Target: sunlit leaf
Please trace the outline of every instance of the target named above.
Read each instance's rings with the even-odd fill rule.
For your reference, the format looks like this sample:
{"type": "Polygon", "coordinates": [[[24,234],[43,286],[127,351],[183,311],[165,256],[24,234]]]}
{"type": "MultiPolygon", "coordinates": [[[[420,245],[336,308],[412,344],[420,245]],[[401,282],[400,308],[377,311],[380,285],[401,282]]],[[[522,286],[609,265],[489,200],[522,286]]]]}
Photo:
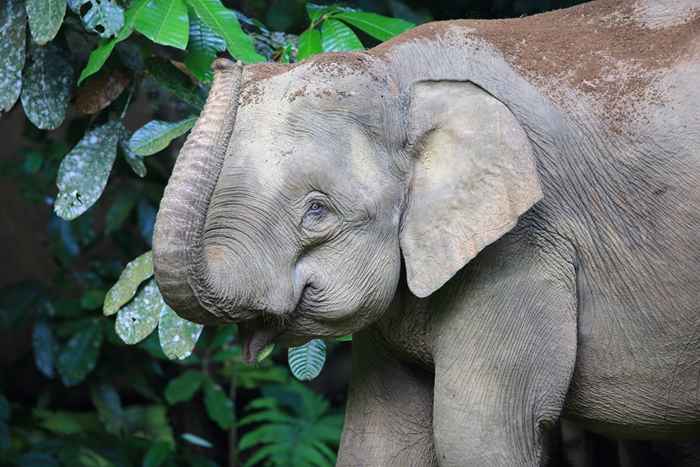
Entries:
{"type": "Polygon", "coordinates": [[[26,15],[23,0],[3,0],[0,4],[0,57],[0,112],[10,110],[20,95],[22,84],[22,71],[25,61],[26,15]]]}
{"type": "Polygon", "coordinates": [[[62,24],[66,8],[66,0],[26,0],[26,10],[31,34],[34,41],[41,45],[45,44],[53,39],[56,35],[62,24]]]}
{"type": "Polygon", "coordinates": [[[64,385],[69,386],[73,386],[78,384],[83,381],[88,374],[94,369],[97,362],[102,341],[102,334],[99,322],[95,321],[91,321],[88,325],[84,326],[74,334],[61,351],[58,360],[57,369],[64,385]]]}
{"type": "Polygon", "coordinates": [[[116,44],[128,38],[133,31],[134,20],[139,13],[147,4],[149,0],[134,0],[126,12],[124,20],[124,25],[116,36],[107,41],[103,42],[94,50],[90,54],[87,65],[81,72],[78,82],[79,85],[88,77],[100,70],[111,54],[116,44]]]}
{"type": "Polygon", "coordinates": [[[111,121],[88,132],[72,150],[64,158],[59,167],[57,178],[57,184],[59,192],[54,205],[55,213],[64,219],[71,220],[79,216],[92,206],[102,194],[116,157],[117,144],[119,137],[119,122],[111,121]]]}
{"type": "Polygon", "coordinates": [[[181,435],[184,440],[192,444],[200,447],[209,448],[214,447],[211,443],[205,439],[190,433],[185,433],[181,435]]]}
{"type": "Polygon", "coordinates": [[[259,363],[263,361],[272,354],[273,351],[275,347],[275,343],[270,343],[264,347],[256,357],[256,361],[259,363]]]}
{"type": "Polygon", "coordinates": [[[321,32],[316,29],[304,31],[299,38],[297,60],[300,61],[319,53],[323,52],[321,41],[321,32]]]}
{"type": "Polygon", "coordinates": [[[83,24],[87,30],[97,33],[101,38],[109,38],[115,35],[121,29],[125,22],[125,17],[123,9],[113,0],[68,0],[68,4],[72,11],[81,17],[83,24]]]}
{"type": "Polygon", "coordinates": [[[145,8],[141,10],[135,20],[134,27],[137,31],[143,34],[154,42],[164,45],[171,46],[181,49],[186,49],[188,41],[188,24],[189,20],[186,6],[183,0],[149,0],[145,8]]]}
{"type": "Polygon", "coordinates": [[[161,310],[159,327],[158,331],[160,343],[163,350],[167,357],[171,359],[182,359],[186,358],[191,354],[204,326],[200,324],[194,323],[181,318],[168,306],[165,304],[161,310]]]}
{"type": "Polygon", "coordinates": [[[170,62],[161,58],[153,58],[147,61],[147,69],[149,74],[163,87],[169,91],[178,98],[189,104],[195,109],[199,111],[203,108],[206,100],[206,93],[200,88],[195,85],[189,77],[170,62]]]}
{"type": "Polygon", "coordinates": [[[326,345],[324,341],[319,339],[313,339],[302,346],[296,347],[290,347],[288,350],[288,360],[290,368],[294,376],[300,380],[310,380],[316,378],[320,373],[324,365],[326,356],[326,345]]]}
{"type": "Polygon", "coordinates": [[[245,63],[255,63],[265,61],[265,58],[256,52],[252,40],[248,35],[244,33],[234,12],[224,7],[219,0],[187,0],[188,4],[192,7],[199,18],[214,31],[225,39],[229,53],[235,58],[245,63]]]}
{"type": "Polygon", "coordinates": [[[216,33],[199,19],[196,15],[193,15],[190,22],[189,39],[186,56],[184,62],[188,69],[200,80],[204,82],[211,82],[213,78],[213,73],[211,69],[211,65],[217,56],[217,53],[226,50],[226,43],[222,37],[216,33]]]}
{"type": "Polygon", "coordinates": [[[386,41],[416,26],[412,23],[396,18],[392,18],[372,13],[362,12],[342,12],[333,16],[359,29],[371,36],[381,41],[386,41]]]}
{"type": "Polygon", "coordinates": [[[48,378],[53,378],[55,374],[55,361],[58,348],[58,344],[52,330],[46,321],[42,320],[37,322],[33,330],[32,337],[32,344],[34,355],[34,360],[37,367],[42,374],[48,378]]]}
{"type": "Polygon", "coordinates": [[[321,43],[324,52],[331,52],[352,51],[363,50],[364,48],[362,44],[354,32],[347,26],[338,20],[332,19],[327,19],[322,23],[321,30],[321,43]]]}
{"type": "Polygon", "coordinates": [[[161,311],[166,306],[158,289],[155,279],[151,278],[137,294],[134,299],[118,311],[115,326],[116,333],[126,344],[136,344],[145,338],[154,331],[158,323],[161,311]]]}
{"type": "Polygon", "coordinates": [[[108,316],[114,314],[134,297],[139,286],[142,282],[150,278],[153,274],[153,259],[152,252],[148,251],[130,262],[129,262],[112,288],[106,293],[103,309],[104,316],[108,316]]]}
{"type": "Polygon", "coordinates": [[[140,156],[148,156],[156,153],[164,149],[170,144],[172,140],[184,134],[192,128],[197,119],[195,115],[184,120],[177,122],[167,122],[155,120],[149,122],[133,134],[129,142],[129,146],[134,153],[140,156]]]}
{"type": "Polygon", "coordinates": [[[204,397],[205,407],[209,418],[215,422],[222,430],[226,430],[230,428],[235,424],[235,420],[233,414],[234,407],[232,402],[219,385],[209,379],[205,384],[204,389],[204,397]]]}
{"type": "Polygon", "coordinates": [[[198,371],[188,370],[177,377],[169,381],[165,389],[165,397],[169,404],[175,404],[179,402],[187,401],[191,400],[194,395],[200,388],[204,380],[204,374],[198,371]]]}

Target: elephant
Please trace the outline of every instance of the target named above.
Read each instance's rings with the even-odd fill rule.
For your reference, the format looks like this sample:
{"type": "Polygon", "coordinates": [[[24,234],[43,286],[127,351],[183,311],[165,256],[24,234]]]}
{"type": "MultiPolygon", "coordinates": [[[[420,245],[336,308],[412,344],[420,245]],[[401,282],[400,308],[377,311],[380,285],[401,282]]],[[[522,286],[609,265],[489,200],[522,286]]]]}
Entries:
{"type": "Polygon", "coordinates": [[[562,418],[590,431],[623,439],[692,439],[700,433],[700,88],[700,4],[695,0],[599,0],[566,9],[510,20],[458,20],[423,24],[367,51],[324,53],[295,64],[241,64],[221,58],[214,63],[215,78],[204,109],[178,157],[157,215],[153,244],[155,277],[166,301],[182,317],[204,324],[238,323],[245,359],[251,363],[267,344],[298,345],[311,339],[353,334],[351,383],[338,459],[339,466],[533,466],[546,462],[546,434],[562,418]]]}

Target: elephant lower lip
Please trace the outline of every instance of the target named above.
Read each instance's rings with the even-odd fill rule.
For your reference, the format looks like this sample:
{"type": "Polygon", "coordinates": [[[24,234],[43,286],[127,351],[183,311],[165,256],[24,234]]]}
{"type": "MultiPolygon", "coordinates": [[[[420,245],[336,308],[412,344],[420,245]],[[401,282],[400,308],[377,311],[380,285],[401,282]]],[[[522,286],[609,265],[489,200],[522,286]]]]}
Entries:
{"type": "Polygon", "coordinates": [[[250,365],[256,363],[258,354],[269,344],[273,342],[275,338],[282,334],[283,330],[279,329],[258,327],[253,325],[240,323],[239,326],[239,335],[242,343],[243,357],[245,363],[250,365]]]}

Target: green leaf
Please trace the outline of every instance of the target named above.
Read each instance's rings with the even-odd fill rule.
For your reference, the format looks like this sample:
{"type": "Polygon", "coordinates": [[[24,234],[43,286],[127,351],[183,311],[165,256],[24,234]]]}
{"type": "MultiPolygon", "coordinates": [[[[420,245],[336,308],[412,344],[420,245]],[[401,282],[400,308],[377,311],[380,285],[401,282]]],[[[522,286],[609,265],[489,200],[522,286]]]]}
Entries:
{"type": "Polygon", "coordinates": [[[106,432],[116,435],[120,435],[125,428],[124,414],[120,398],[118,393],[112,385],[104,383],[91,388],[91,398],[97,410],[98,416],[105,428],[106,432]]]}
{"type": "Polygon", "coordinates": [[[65,386],[73,386],[78,384],[83,381],[88,374],[94,369],[97,362],[102,341],[102,334],[99,322],[93,320],[88,325],[84,326],[76,333],[71,338],[64,347],[59,355],[57,369],[65,386]]]}
{"type": "Polygon", "coordinates": [[[151,278],[132,301],[118,311],[115,326],[116,334],[126,343],[132,345],[137,343],[144,339],[156,329],[159,319],[161,311],[166,306],[159,291],[154,278],[151,278]]]}
{"type": "Polygon", "coordinates": [[[53,378],[55,374],[55,362],[58,344],[52,330],[47,321],[42,320],[37,322],[33,330],[32,337],[32,343],[35,363],[40,372],[48,378],[53,378]]]}
{"type": "Polygon", "coordinates": [[[192,7],[199,18],[214,31],[225,39],[229,53],[237,59],[245,63],[255,63],[265,61],[265,58],[256,52],[254,46],[252,39],[248,35],[244,33],[234,12],[224,7],[219,0],[187,0],[188,4],[192,7]]]}
{"type": "Polygon", "coordinates": [[[170,144],[172,140],[188,132],[194,125],[198,117],[193,116],[178,122],[167,122],[155,120],[149,122],[133,134],[129,142],[129,146],[134,153],[140,156],[148,156],[156,153],[164,149],[170,144]]]}
{"type": "Polygon", "coordinates": [[[41,420],[39,424],[42,428],[59,435],[68,435],[81,433],[85,431],[84,420],[75,413],[60,411],[55,412],[35,410],[34,415],[41,420]]]}
{"type": "Polygon", "coordinates": [[[198,371],[188,370],[169,382],[165,389],[165,397],[169,404],[174,404],[179,402],[191,400],[194,395],[201,386],[205,376],[204,374],[198,371]]]}
{"type": "Polygon", "coordinates": [[[149,0],[135,0],[128,9],[125,14],[124,25],[116,36],[105,42],[102,42],[96,49],[92,51],[89,57],[88,62],[82,71],[78,80],[79,85],[88,77],[99,71],[106,62],[114,49],[116,44],[128,38],[133,31],[133,27],[136,17],[139,13],[147,4],[149,0]]]}
{"type": "Polygon", "coordinates": [[[259,363],[263,361],[269,356],[270,356],[273,351],[275,347],[275,343],[270,343],[264,347],[256,357],[256,361],[259,363]]]}
{"type": "Polygon", "coordinates": [[[191,72],[200,80],[204,82],[211,82],[213,78],[213,73],[211,69],[211,65],[219,52],[226,50],[226,43],[222,37],[217,34],[197,17],[193,13],[190,23],[188,52],[185,58],[184,63],[191,72]]]}
{"type": "Polygon", "coordinates": [[[347,336],[343,336],[336,338],[336,341],[341,342],[352,342],[352,335],[345,335],[347,336]]]}
{"type": "Polygon", "coordinates": [[[26,0],[26,10],[31,34],[34,42],[41,45],[45,44],[53,39],[56,35],[62,24],[66,8],[66,0],[26,0]]]}
{"type": "Polygon", "coordinates": [[[190,433],[185,433],[181,435],[184,440],[192,444],[200,447],[209,448],[214,447],[211,443],[205,439],[190,433]]]}
{"type": "Polygon", "coordinates": [[[171,46],[181,49],[187,48],[189,19],[186,6],[182,0],[149,0],[145,8],[141,10],[135,20],[134,27],[137,31],[143,34],[154,42],[164,45],[171,46]]]}
{"type": "Polygon", "coordinates": [[[130,406],[124,409],[124,413],[127,427],[127,432],[148,439],[152,442],[165,442],[174,447],[174,441],[172,431],[168,420],[167,407],[162,405],[152,405],[150,406],[130,406]]]}
{"type": "Polygon", "coordinates": [[[161,310],[159,327],[158,332],[161,347],[168,358],[173,359],[182,359],[186,358],[191,354],[204,326],[191,322],[179,317],[169,306],[164,305],[161,310]]]}
{"type": "Polygon", "coordinates": [[[28,119],[38,128],[50,130],[57,128],[63,122],[69,103],[73,82],[73,69],[65,57],[66,53],[53,44],[42,46],[30,44],[30,60],[23,73],[23,86],[21,94],[22,105],[28,119]]]}
{"type": "Polygon", "coordinates": [[[204,106],[206,99],[206,93],[200,88],[195,85],[189,77],[170,62],[161,58],[153,58],[148,60],[147,65],[147,69],[150,75],[163,87],[169,91],[178,98],[189,104],[196,110],[201,111],[204,106]]]}
{"type": "Polygon", "coordinates": [[[135,206],[138,199],[138,192],[131,190],[125,190],[118,192],[112,204],[108,210],[105,217],[105,231],[107,234],[111,234],[119,230],[122,226],[135,206]]]}
{"type": "Polygon", "coordinates": [[[132,151],[128,144],[128,140],[130,139],[130,135],[127,129],[122,124],[120,130],[120,135],[119,146],[126,161],[131,168],[139,177],[143,178],[147,174],[147,170],[143,158],[132,151]]]}
{"type": "Polygon", "coordinates": [[[321,41],[321,32],[316,29],[311,29],[303,32],[299,38],[298,47],[297,60],[300,61],[317,54],[323,52],[321,41]]]}
{"type": "Polygon", "coordinates": [[[331,19],[327,19],[322,23],[321,30],[321,41],[324,52],[355,51],[364,49],[363,45],[353,31],[339,20],[331,19]]]}
{"type": "Polygon", "coordinates": [[[95,310],[99,308],[103,303],[105,298],[105,294],[104,290],[100,289],[90,289],[85,292],[82,296],[80,302],[82,308],[86,310],[95,310]]]}
{"type": "Polygon", "coordinates": [[[142,467],[160,467],[173,453],[172,446],[168,443],[162,441],[151,445],[144,458],[142,463],[142,467]]]}
{"type": "Polygon", "coordinates": [[[105,187],[115,159],[119,132],[119,122],[111,121],[88,132],[72,150],[64,158],[59,167],[57,178],[57,184],[59,192],[54,205],[54,210],[58,216],[67,220],[71,220],[81,215],[95,203],[102,193],[105,187]]]}
{"type": "Polygon", "coordinates": [[[55,458],[55,457],[48,453],[36,451],[31,451],[24,454],[17,459],[16,464],[17,467],[60,467],[59,462],[55,458]]]}
{"type": "Polygon", "coordinates": [[[414,27],[414,24],[397,18],[392,18],[372,13],[362,12],[342,12],[333,16],[356,27],[371,36],[381,41],[386,41],[414,27]]]}
{"type": "Polygon", "coordinates": [[[81,17],[83,24],[87,30],[96,33],[103,38],[109,38],[118,33],[125,23],[125,17],[123,9],[113,0],[68,0],[68,4],[72,11],[81,17]]]}
{"type": "Polygon", "coordinates": [[[25,61],[26,15],[23,0],[3,0],[0,4],[0,49],[0,112],[9,111],[20,96],[22,84],[22,71],[25,61]]]}
{"type": "Polygon", "coordinates": [[[204,401],[206,410],[209,417],[212,420],[223,430],[227,430],[235,424],[234,413],[234,407],[232,402],[227,396],[219,385],[209,379],[204,386],[204,401]]]}
{"type": "Polygon", "coordinates": [[[324,341],[319,339],[314,339],[299,347],[290,347],[288,350],[288,360],[290,368],[294,376],[300,380],[311,380],[317,377],[320,373],[324,365],[326,356],[326,345],[324,341]]]}
{"type": "Polygon", "coordinates": [[[120,308],[134,297],[138,288],[141,283],[153,275],[153,259],[152,252],[148,251],[135,259],[128,263],[115,284],[106,294],[103,308],[103,312],[106,317],[117,312],[120,308]]]}

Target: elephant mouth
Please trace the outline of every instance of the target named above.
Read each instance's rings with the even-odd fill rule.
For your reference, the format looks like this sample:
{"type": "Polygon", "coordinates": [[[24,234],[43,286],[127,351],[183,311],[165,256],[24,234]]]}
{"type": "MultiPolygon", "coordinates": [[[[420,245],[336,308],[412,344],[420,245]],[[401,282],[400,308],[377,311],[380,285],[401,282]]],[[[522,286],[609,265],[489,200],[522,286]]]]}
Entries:
{"type": "Polygon", "coordinates": [[[244,362],[249,365],[254,364],[257,360],[258,356],[264,348],[273,342],[284,333],[285,329],[272,326],[265,326],[260,322],[255,321],[239,323],[238,327],[242,348],[244,362]]]}

